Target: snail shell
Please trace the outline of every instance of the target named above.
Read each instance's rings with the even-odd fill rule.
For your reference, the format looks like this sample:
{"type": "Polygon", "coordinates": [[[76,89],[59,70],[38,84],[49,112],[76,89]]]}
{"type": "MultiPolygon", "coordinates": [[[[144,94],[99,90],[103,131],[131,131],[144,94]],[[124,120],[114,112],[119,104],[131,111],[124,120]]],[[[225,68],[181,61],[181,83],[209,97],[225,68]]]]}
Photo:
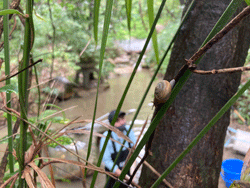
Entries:
{"type": "Polygon", "coordinates": [[[168,100],[171,94],[172,86],[172,84],[166,80],[162,80],[162,81],[158,83],[155,89],[154,98],[154,104],[155,106],[159,104],[164,103],[168,100]]]}

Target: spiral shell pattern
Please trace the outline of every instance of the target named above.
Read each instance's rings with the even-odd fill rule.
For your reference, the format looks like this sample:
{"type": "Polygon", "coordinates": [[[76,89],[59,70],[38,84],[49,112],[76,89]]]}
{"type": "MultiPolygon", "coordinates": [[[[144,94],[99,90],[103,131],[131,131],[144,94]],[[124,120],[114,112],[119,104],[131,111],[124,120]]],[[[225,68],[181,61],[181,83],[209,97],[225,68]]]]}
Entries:
{"type": "Polygon", "coordinates": [[[155,89],[154,98],[154,105],[161,104],[161,103],[165,103],[169,98],[171,94],[171,90],[172,88],[170,83],[166,80],[162,80],[162,81],[158,83],[155,89]]]}

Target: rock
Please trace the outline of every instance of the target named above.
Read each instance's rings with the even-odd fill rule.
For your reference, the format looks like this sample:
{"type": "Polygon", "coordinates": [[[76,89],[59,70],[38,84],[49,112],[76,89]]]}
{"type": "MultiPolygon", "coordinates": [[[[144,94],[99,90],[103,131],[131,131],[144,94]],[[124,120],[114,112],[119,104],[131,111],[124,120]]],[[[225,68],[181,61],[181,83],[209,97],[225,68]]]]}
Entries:
{"type": "Polygon", "coordinates": [[[243,165],[241,175],[241,180],[244,181],[249,182],[250,184],[250,149],[249,147],[248,151],[245,156],[243,165]]]}
{"type": "Polygon", "coordinates": [[[43,91],[48,94],[51,94],[52,91],[52,95],[56,97],[59,101],[64,100],[66,100],[70,98],[76,94],[76,93],[73,88],[77,87],[77,85],[71,82],[66,78],[61,76],[57,76],[59,77],[55,77],[50,83],[50,86],[53,88],[48,90],[44,89],[43,91]]]}
{"type": "Polygon", "coordinates": [[[114,59],[114,63],[117,64],[129,64],[130,62],[130,56],[124,54],[119,57],[117,57],[114,59]]]}
{"type": "Polygon", "coordinates": [[[230,186],[230,188],[250,188],[250,183],[241,181],[234,181],[230,186]]]}
{"type": "MultiPolygon", "coordinates": [[[[130,53],[134,53],[132,52],[139,53],[142,51],[142,50],[146,41],[146,39],[136,39],[132,38],[131,40],[127,40],[115,41],[115,43],[118,47],[122,48],[125,52],[130,53]]],[[[152,42],[150,42],[147,48],[148,51],[150,49],[152,44],[150,43],[152,42]]]]}
{"type": "MultiPolygon", "coordinates": [[[[80,176],[81,178],[81,171],[79,166],[69,164],[61,163],[57,163],[52,165],[53,167],[54,175],[56,179],[64,179],[75,180],[79,179],[80,176]]],[[[58,158],[62,159],[78,161],[77,157],[70,153],[65,149],[60,146],[58,146],[54,148],[50,147],[48,148],[49,156],[53,158],[58,158]]],[[[83,134],[79,137],[81,141],[76,142],[78,153],[82,158],[86,159],[88,149],[88,145],[89,135],[83,134]]],[[[99,153],[99,149],[97,145],[97,137],[93,136],[92,144],[91,149],[91,154],[89,160],[89,162],[95,165],[97,164],[99,153]]],[[[66,148],[72,150],[70,151],[76,152],[74,144],[70,144],[72,145],[67,145],[65,146],[66,148]]],[[[87,176],[88,176],[92,175],[95,171],[87,169],[87,176]]],[[[80,161],[84,163],[82,160],[80,161]]]]}

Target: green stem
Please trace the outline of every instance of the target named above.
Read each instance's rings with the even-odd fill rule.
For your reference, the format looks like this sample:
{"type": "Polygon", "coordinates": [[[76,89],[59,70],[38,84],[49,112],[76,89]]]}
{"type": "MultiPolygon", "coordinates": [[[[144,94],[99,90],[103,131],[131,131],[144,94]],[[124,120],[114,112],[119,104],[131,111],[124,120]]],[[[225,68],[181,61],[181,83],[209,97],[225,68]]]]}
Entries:
{"type": "MultiPolygon", "coordinates": [[[[98,80],[96,98],[94,112],[92,122],[91,131],[89,139],[88,151],[86,160],[88,161],[91,151],[92,139],[94,126],[94,122],[96,114],[98,98],[100,81],[101,80],[103,61],[105,52],[106,44],[108,36],[109,27],[110,23],[111,15],[113,4],[113,0],[107,0],[106,3],[106,7],[104,23],[104,27],[103,31],[101,48],[100,52],[99,69],[98,80]]],[[[95,171],[92,180],[90,188],[94,187],[95,183],[98,173],[99,172],[95,171]]],[[[101,164],[103,154],[105,150],[103,151],[102,151],[99,157],[97,165],[99,167],[101,164]]],[[[112,125],[114,125],[113,123],[112,125]]],[[[105,141],[106,143],[106,140],[105,141]]],[[[106,149],[106,146],[105,147],[106,149]]]]}
{"type": "MultiPolygon", "coordinates": [[[[171,47],[175,40],[183,24],[190,12],[192,7],[194,4],[195,0],[193,0],[188,9],[183,17],[183,18],[174,36],[169,44],[169,45],[163,56],[152,77],[144,94],[136,111],[131,123],[129,130],[127,132],[127,136],[128,136],[130,132],[133,127],[135,121],[139,113],[147,95],[158,73],[167,55],[171,48],[171,47]]],[[[121,147],[114,162],[114,165],[115,164],[117,160],[119,155],[123,148],[123,146],[121,146],[121,147]]],[[[111,172],[114,169],[115,165],[112,166],[111,172]]],[[[124,141],[123,144],[124,145],[126,141],[124,141]]]]}
{"type": "MultiPolygon", "coordinates": [[[[34,69],[35,75],[37,87],[38,99],[38,109],[36,110],[38,110],[37,114],[37,118],[39,118],[40,114],[41,104],[41,99],[40,90],[39,81],[37,69],[35,64],[34,69]]],[[[38,120],[39,122],[39,119],[38,120]]]]}
{"type": "MultiPolygon", "coordinates": [[[[5,75],[9,75],[10,73],[10,67],[9,48],[9,15],[5,15],[3,19],[4,33],[4,47],[5,65],[5,75]]],[[[13,140],[11,136],[12,134],[12,119],[10,114],[8,112],[7,115],[7,119],[8,133],[9,139],[8,138],[9,155],[9,159],[8,163],[10,168],[10,173],[13,173],[14,171],[14,159],[12,154],[13,148],[13,140]]],[[[6,99],[7,107],[10,108],[11,108],[11,101],[10,103],[11,97],[11,93],[7,92],[6,95],[6,99]]],[[[8,9],[8,0],[4,0],[3,3],[3,9],[8,9]]],[[[6,81],[6,85],[10,85],[11,82],[10,79],[7,79],[6,81]]]]}
{"type": "MultiPolygon", "coordinates": [[[[126,95],[132,82],[135,75],[137,69],[141,61],[143,56],[145,53],[150,40],[154,32],[155,28],[156,25],[159,19],[163,9],[166,2],[166,0],[163,0],[158,11],[155,19],[153,23],[147,38],[145,44],[139,57],[132,73],[129,80],[124,92],[117,108],[117,110],[113,120],[115,122],[118,116],[118,114],[120,110],[124,100],[125,100],[126,95]]],[[[126,172],[123,170],[121,175],[119,177],[120,180],[123,180],[125,176],[129,169],[126,172]]],[[[116,182],[114,186],[114,188],[118,187],[121,184],[118,182],[116,182]]],[[[106,143],[110,136],[108,135],[106,138],[105,143],[106,143]]],[[[106,147],[103,147],[103,149],[106,149],[106,147]]],[[[131,163],[130,167],[132,165],[131,163]]],[[[126,166],[128,167],[127,164],[126,166]]]]}
{"type": "MultiPolygon", "coordinates": [[[[30,59],[31,45],[34,35],[32,15],[33,1],[31,0],[27,0],[26,3],[26,12],[29,16],[30,17],[26,18],[25,25],[24,43],[23,56],[23,61],[20,63],[19,70],[21,70],[29,66],[30,59]]],[[[28,107],[28,93],[29,95],[28,88],[29,70],[26,70],[21,73],[18,76],[19,97],[21,113],[21,118],[25,120],[27,120],[28,107]]],[[[25,186],[27,186],[26,185],[25,181],[21,178],[22,172],[24,169],[24,160],[25,152],[27,149],[27,131],[28,125],[25,121],[21,121],[20,124],[20,136],[19,153],[19,157],[18,162],[19,160],[19,187],[21,188],[25,186]]]]}
{"type": "Polygon", "coordinates": [[[52,12],[50,4],[50,0],[47,1],[49,9],[49,14],[51,22],[52,29],[53,29],[52,44],[52,60],[50,72],[50,78],[51,80],[53,76],[51,75],[53,75],[54,67],[55,52],[54,48],[55,50],[55,42],[56,28],[54,24],[52,12]]]}

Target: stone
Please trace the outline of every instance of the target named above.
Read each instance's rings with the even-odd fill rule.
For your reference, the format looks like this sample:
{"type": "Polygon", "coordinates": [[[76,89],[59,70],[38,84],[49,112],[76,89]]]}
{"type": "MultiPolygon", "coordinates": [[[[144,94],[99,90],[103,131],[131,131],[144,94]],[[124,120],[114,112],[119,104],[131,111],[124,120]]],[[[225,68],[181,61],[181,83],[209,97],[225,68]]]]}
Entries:
{"type": "MultiPolygon", "coordinates": [[[[55,179],[61,179],[78,180],[82,177],[82,173],[79,166],[74,165],[70,164],[60,163],[52,164],[54,173],[55,179]]],[[[78,161],[78,158],[74,155],[70,153],[65,149],[60,146],[56,146],[55,148],[49,147],[48,148],[49,156],[53,158],[58,158],[62,159],[78,161]]],[[[78,151],[78,153],[82,158],[86,159],[88,148],[89,135],[85,134],[81,134],[81,135],[76,136],[77,140],[82,140],[76,142],[76,146],[78,151]]],[[[93,138],[91,148],[91,153],[90,157],[88,161],[93,164],[96,165],[98,160],[99,154],[99,149],[97,143],[97,137],[93,136],[93,138]]],[[[76,153],[75,145],[73,143],[70,145],[66,145],[65,147],[76,153]]],[[[91,176],[94,172],[93,170],[87,169],[87,176],[91,176]]],[[[85,163],[81,160],[81,162],[85,163]]]]}

